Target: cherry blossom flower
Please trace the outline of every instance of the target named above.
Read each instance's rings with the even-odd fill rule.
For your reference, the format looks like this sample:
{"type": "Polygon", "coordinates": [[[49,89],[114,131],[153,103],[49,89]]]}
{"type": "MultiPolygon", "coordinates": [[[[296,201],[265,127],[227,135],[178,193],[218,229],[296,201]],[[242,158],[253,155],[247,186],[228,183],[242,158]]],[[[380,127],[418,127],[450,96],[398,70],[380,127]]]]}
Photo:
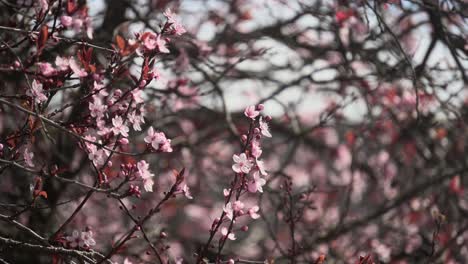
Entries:
{"type": "Polygon", "coordinates": [[[260,208],[258,207],[260,206],[255,206],[251,207],[248,211],[249,214],[252,219],[257,219],[261,216],[256,212],[258,212],[260,208]]]}
{"type": "Polygon", "coordinates": [[[94,98],[94,102],[89,104],[90,115],[93,117],[100,118],[102,118],[107,109],[107,106],[102,104],[101,100],[99,98],[95,97],[94,98]]]}
{"type": "Polygon", "coordinates": [[[94,239],[93,238],[93,233],[92,231],[88,231],[86,232],[81,232],[81,239],[83,243],[82,244],[83,246],[79,245],[82,247],[88,248],[96,245],[96,243],[94,239]]]}
{"type": "Polygon", "coordinates": [[[260,111],[257,111],[255,106],[253,104],[252,106],[248,106],[245,110],[244,112],[245,116],[251,118],[251,119],[255,119],[260,113],[260,111]]]}
{"type": "Polygon", "coordinates": [[[169,24],[171,24],[173,30],[173,34],[177,35],[181,35],[185,33],[186,31],[182,24],[177,20],[175,14],[169,9],[167,9],[164,13],[164,15],[167,19],[169,24]]]}
{"type": "Polygon", "coordinates": [[[65,238],[71,248],[78,248],[78,247],[87,249],[91,247],[96,245],[96,243],[93,237],[93,232],[91,231],[84,232],[80,232],[76,230],[74,230],[71,236],[68,236],[65,238]]]}
{"type": "Polygon", "coordinates": [[[228,229],[226,227],[222,227],[221,230],[221,234],[225,237],[226,237],[231,240],[236,240],[236,238],[235,234],[231,232],[232,233],[228,233],[228,229]]]}
{"type": "Polygon", "coordinates": [[[151,178],[155,175],[149,171],[149,164],[144,160],[142,160],[137,163],[137,176],[142,178],[143,179],[144,189],[148,192],[152,192],[153,190],[154,181],[151,178]]]}
{"type": "Polygon", "coordinates": [[[40,72],[40,73],[47,77],[49,77],[55,74],[56,72],[56,71],[50,63],[46,62],[40,62],[36,64],[38,65],[40,72]]]}
{"type": "Polygon", "coordinates": [[[70,16],[64,15],[60,17],[61,24],[65,27],[69,27],[71,26],[73,22],[73,18],[70,16]]]}
{"type": "Polygon", "coordinates": [[[271,132],[270,134],[268,123],[265,121],[264,121],[262,117],[260,117],[259,122],[259,128],[262,135],[266,137],[272,137],[271,132]]]}
{"type": "Polygon", "coordinates": [[[258,140],[254,140],[252,141],[251,150],[252,156],[256,157],[254,158],[259,158],[261,156],[262,152],[262,150],[260,146],[260,142],[258,140]]]}
{"type": "Polygon", "coordinates": [[[244,203],[238,200],[234,202],[233,207],[234,212],[239,212],[245,207],[244,203]]]}
{"type": "Polygon", "coordinates": [[[68,70],[70,65],[70,61],[69,58],[57,56],[55,60],[55,64],[58,68],[60,71],[64,71],[68,70]]]}
{"type": "Polygon", "coordinates": [[[107,159],[107,156],[105,151],[101,149],[98,149],[96,145],[92,144],[91,143],[88,147],[89,154],[88,155],[88,159],[92,161],[93,162],[95,166],[99,166],[104,165],[107,159]]]}
{"type": "Polygon", "coordinates": [[[74,74],[81,78],[84,77],[88,76],[88,73],[78,65],[77,61],[74,58],[70,58],[69,61],[69,65],[74,74]]]}
{"type": "Polygon", "coordinates": [[[251,169],[253,164],[252,163],[247,157],[245,153],[242,153],[239,155],[234,154],[233,157],[235,164],[232,165],[232,169],[237,173],[249,173],[251,169]]]}
{"type": "Polygon", "coordinates": [[[105,120],[101,119],[96,121],[96,125],[98,129],[97,134],[102,136],[108,134],[112,131],[112,129],[108,127],[106,127],[106,123],[105,120]]]}
{"type": "Polygon", "coordinates": [[[104,90],[105,86],[105,85],[101,83],[99,83],[95,81],[94,80],[93,89],[94,91],[98,91],[99,93],[99,95],[104,96],[108,96],[109,94],[106,90],[105,88],[104,90]]]}
{"type": "Polygon", "coordinates": [[[155,132],[152,126],[148,130],[148,134],[144,139],[145,142],[149,144],[157,151],[159,150],[163,152],[171,152],[173,151],[171,145],[170,146],[171,140],[166,138],[165,134],[162,132],[155,132]]]}
{"type": "Polygon", "coordinates": [[[262,193],[263,193],[263,188],[262,186],[266,184],[266,180],[260,177],[260,173],[257,171],[253,173],[253,178],[248,184],[248,190],[253,193],[255,193],[258,191],[262,193]]]}
{"type": "Polygon", "coordinates": [[[169,53],[169,51],[166,46],[166,40],[162,39],[160,35],[155,34],[151,32],[145,32],[140,39],[143,41],[143,45],[147,50],[152,51],[156,49],[160,52],[163,53],[169,53]]]}
{"type": "Polygon", "coordinates": [[[234,214],[234,210],[233,210],[231,202],[229,202],[223,207],[223,211],[227,214],[226,215],[231,221],[233,218],[234,214]]]}
{"type": "Polygon", "coordinates": [[[145,123],[144,118],[140,113],[140,115],[136,114],[136,111],[132,111],[128,116],[128,118],[129,122],[133,125],[133,129],[136,131],[142,131],[141,124],[145,123]]]}
{"type": "Polygon", "coordinates": [[[139,104],[144,102],[144,100],[142,96],[143,94],[142,90],[134,90],[131,92],[132,96],[133,99],[136,104],[139,104]]]}
{"type": "Polygon", "coordinates": [[[265,168],[264,161],[260,160],[256,160],[257,167],[262,175],[268,175],[268,173],[267,173],[265,168]]]}
{"type": "Polygon", "coordinates": [[[186,197],[186,198],[190,199],[194,199],[193,198],[191,195],[189,188],[185,183],[182,189],[183,192],[186,197]]]}
{"type": "Polygon", "coordinates": [[[161,38],[161,35],[156,36],[155,45],[159,52],[164,53],[170,53],[169,49],[167,49],[166,45],[167,41],[161,38]]]}
{"type": "Polygon", "coordinates": [[[47,96],[43,93],[43,85],[39,82],[36,80],[35,79],[32,83],[31,90],[28,90],[26,94],[34,98],[35,103],[39,104],[40,103],[47,100],[47,96]]]}
{"type": "Polygon", "coordinates": [[[23,153],[23,157],[25,161],[26,164],[30,167],[34,167],[33,159],[34,157],[34,153],[29,150],[29,148],[25,148],[23,153]]]}
{"type": "Polygon", "coordinates": [[[123,120],[121,116],[117,116],[112,119],[112,122],[113,126],[112,130],[115,135],[119,135],[120,134],[125,137],[128,137],[129,128],[125,125],[123,120]]]}
{"type": "Polygon", "coordinates": [[[68,236],[65,238],[69,244],[70,247],[72,248],[76,248],[80,245],[81,241],[80,231],[74,230],[71,236],[68,236]]]}

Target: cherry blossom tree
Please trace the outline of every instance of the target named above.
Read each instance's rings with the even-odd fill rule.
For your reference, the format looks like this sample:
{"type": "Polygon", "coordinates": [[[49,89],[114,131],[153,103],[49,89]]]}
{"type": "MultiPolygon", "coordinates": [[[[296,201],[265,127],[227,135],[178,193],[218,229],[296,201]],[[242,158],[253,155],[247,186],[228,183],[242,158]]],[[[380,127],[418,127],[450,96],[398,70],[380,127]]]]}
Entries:
{"type": "Polygon", "coordinates": [[[467,3],[459,0],[352,0],[170,0],[0,0],[0,263],[355,263],[466,263],[468,259],[468,162],[466,152],[468,148],[467,73],[467,3]]]}

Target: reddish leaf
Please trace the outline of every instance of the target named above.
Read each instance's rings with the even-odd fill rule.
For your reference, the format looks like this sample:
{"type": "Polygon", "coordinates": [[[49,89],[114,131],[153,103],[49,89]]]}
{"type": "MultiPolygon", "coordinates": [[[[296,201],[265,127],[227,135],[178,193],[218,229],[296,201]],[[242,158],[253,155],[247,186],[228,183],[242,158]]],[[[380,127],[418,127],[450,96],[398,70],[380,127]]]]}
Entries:
{"type": "Polygon", "coordinates": [[[72,15],[75,11],[76,13],[77,7],[78,9],[76,2],[73,0],[68,0],[67,2],[67,6],[66,10],[69,15],[72,15]]]}
{"type": "Polygon", "coordinates": [[[37,44],[38,54],[40,54],[42,50],[45,46],[48,39],[48,34],[49,34],[47,25],[43,25],[41,28],[40,33],[39,31],[39,36],[37,40],[37,44]]]}
{"type": "Polygon", "coordinates": [[[122,51],[124,50],[126,45],[126,41],[119,35],[116,36],[116,41],[118,48],[122,51]]]}

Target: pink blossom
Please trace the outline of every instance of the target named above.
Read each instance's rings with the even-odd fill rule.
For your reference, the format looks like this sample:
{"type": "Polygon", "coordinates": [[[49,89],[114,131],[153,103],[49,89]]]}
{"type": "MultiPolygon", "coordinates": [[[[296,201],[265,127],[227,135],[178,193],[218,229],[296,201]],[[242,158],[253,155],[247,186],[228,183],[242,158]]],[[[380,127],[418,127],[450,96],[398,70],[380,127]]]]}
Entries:
{"type": "Polygon", "coordinates": [[[260,210],[259,206],[256,205],[256,206],[251,207],[248,211],[249,214],[252,219],[257,219],[261,216],[258,214],[259,208],[260,210]]]}
{"type": "Polygon", "coordinates": [[[261,156],[262,152],[262,150],[260,146],[260,142],[257,140],[253,140],[251,147],[251,152],[253,157],[254,156],[255,158],[259,158],[261,156]]]}
{"type": "Polygon", "coordinates": [[[74,20],[73,18],[73,30],[77,32],[80,32],[82,29],[84,23],[83,19],[79,18],[75,18],[74,20]]]}
{"type": "Polygon", "coordinates": [[[108,134],[112,131],[112,129],[108,127],[106,127],[106,123],[105,120],[101,119],[96,121],[96,125],[98,129],[97,134],[102,136],[108,134]]]}
{"type": "Polygon", "coordinates": [[[193,198],[191,195],[189,188],[185,183],[182,190],[184,194],[186,197],[186,198],[190,199],[194,199],[193,198]]]}
{"type": "Polygon", "coordinates": [[[84,77],[88,76],[88,74],[85,70],[80,67],[74,58],[70,58],[69,61],[69,65],[72,70],[77,76],[81,78],[84,77]]]}
{"type": "Polygon", "coordinates": [[[263,193],[263,188],[262,186],[266,184],[266,180],[260,177],[260,173],[257,171],[253,174],[253,178],[248,184],[248,190],[253,193],[257,192],[258,191],[262,193],[263,193]]]}
{"type": "Polygon", "coordinates": [[[89,248],[97,244],[93,238],[93,232],[91,231],[83,232],[82,231],[80,235],[80,231],[74,230],[71,236],[68,236],[65,238],[69,244],[70,248],[79,248],[77,247],[84,248],[89,248]]]}
{"type": "Polygon", "coordinates": [[[233,206],[233,210],[236,212],[237,212],[241,211],[244,207],[245,206],[244,203],[238,200],[234,202],[233,206]]]}
{"type": "Polygon", "coordinates": [[[88,231],[86,232],[81,232],[81,235],[82,245],[79,245],[86,248],[87,248],[91,247],[97,244],[93,238],[93,233],[92,231],[88,231]]]}
{"type": "Polygon", "coordinates": [[[92,144],[89,144],[87,148],[89,153],[87,158],[93,162],[95,166],[99,166],[104,165],[107,159],[107,156],[105,151],[101,149],[98,149],[96,145],[92,144]]]}
{"type": "Polygon", "coordinates": [[[139,115],[136,114],[136,111],[132,111],[128,116],[128,119],[131,124],[132,122],[133,128],[136,131],[140,131],[142,130],[141,125],[142,124],[144,123],[144,118],[141,114],[139,115]]]}
{"type": "Polygon", "coordinates": [[[95,97],[94,98],[94,102],[89,104],[89,107],[90,113],[92,117],[101,118],[103,117],[106,110],[107,110],[107,106],[102,104],[101,100],[99,98],[95,97]]]}
{"type": "Polygon", "coordinates": [[[170,53],[169,49],[167,49],[166,45],[167,41],[161,38],[161,35],[158,35],[155,41],[155,44],[159,52],[164,53],[170,53]]]}
{"type": "Polygon", "coordinates": [[[39,62],[41,63],[37,63],[39,67],[40,73],[47,77],[54,75],[56,72],[56,71],[50,63],[46,62],[39,62]]]}
{"type": "Polygon", "coordinates": [[[168,19],[168,23],[172,25],[173,33],[176,35],[181,35],[185,33],[186,31],[186,30],[183,26],[176,18],[174,13],[169,9],[168,9],[164,12],[164,16],[168,19]]]}
{"type": "Polygon", "coordinates": [[[25,148],[23,153],[23,157],[25,161],[26,164],[30,167],[34,167],[33,159],[34,157],[34,153],[29,150],[29,148],[25,148]]]}
{"type": "Polygon", "coordinates": [[[221,230],[221,234],[225,237],[226,237],[231,240],[236,240],[236,238],[235,234],[231,232],[232,233],[228,233],[228,229],[226,227],[222,227],[221,230]]]}
{"type": "Polygon", "coordinates": [[[122,117],[118,116],[117,116],[112,119],[112,122],[113,126],[112,130],[115,135],[119,135],[120,134],[125,137],[128,137],[129,128],[125,125],[123,120],[122,117]]]}
{"type": "Polygon", "coordinates": [[[249,173],[251,169],[253,164],[252,163],[247,157],[245,153],[242,153],[239,155],[234,154],[233,157],[235,164],[232,165],[232,169],[237,173],[249,173]]]}
{"type": "Polygon", "coordinates": [[[259,128],[262,135],[266,137],[272,137],[271,132],[270,134],[268,123],[265,121],[264,121],[262,117],[260,117],[259,124],[259,128]]]}
{"type": "Polygon", "coordinates": [[[146,49],[150,51],[157,49],[159,52],[164,53],[169,53],[169,51],[166,46],[166,40],[162,39],[161,36],[150,32],[146,32],[143,36],[143,44],[146,49]]]}
{"type": "Polygon", "coordinates": [[[268,173],[266,171],[265,164],[264,166],[264,161],[260,160],[256,160],[257,167],[262,175],[268,175],[268,173]]]}
{"type": "Polygon", "coordinates": [[[155,132],[152,126],[148,130],[148,134],[144,139],[145,143],[151,144],[152,148],[158,151],[159,150],[163,152],[171,152],[173,151],[170,144],[171,140],[166,138],[165,134],[162,132],[155,132]]]}
{"type": "Polygon", "coordinates": [[[57,56],[55,60],[55,64],[58,68],[60,71],[64,71],[68,70],[69,66],[70,66],[70,62],[69,58],[57,56]]]}
{"type": "Polygon", "coordinates": [[[73,22],[73,18],[69,16],[65,15],[64,15],[60,17],[60,20],[63,26],[65,27],[69,27],[71,26],[73,22]]]}
{"type": "Polygon", "coordinates": [[[86,34],[89,39],[93,39],[93,31],[91,19],[88,16],[85,21],[86,34]]]}
{"type": "Polygon", "coordinates": [[[130,93],[132,93],[132,97],[135,103],[138,104],[143,103],[144,101],[143,97],[142,96],[143,92],[141,90],[137,89],[138,90],[134,90],[130,93]]]}
{"type": "Polygon", "coordinates": [[[260,111],[257,111],[255,106],[251,105],[253,106],[248,106],[245,110],[244,112],[245,116],[251,118],[251,119],[255,119],[260,113],[260,111]]]}
{"type": "Polygon", "coordinates": [[[231,202],[229,202],[223,207],[223,211],[227,214],[226,215],[231,221],[233,218],[234,214],[234,210],[233,210],[231,202]]]}
{"type": "Polygon", "coordinates": [[[153,190],[154,180],[153,182],[152,177],[155,175],[149,171],[149,164],[144,160],[142,160],[137,163],[137,176],[143,179],[144,189],[148,192],[152,192],[153,190]]]}
{"type": "Polygon", "coordinates": [[[43,93],[43,85],[39,82],[35,80],[32,83],[31,90],[28,90],[26,94],[34,98],[35,103],[39,104],[40,103],[47,100],[47,96],[43,93]]]}
{"type": "Polygon", "coordinates": [[[71,236],[68,236],[65,238],[69,244],[70,247],[72,248],[76,248],[80,245],[81,241],[81,237],[79,232],[80,231],[74,230],[71,236]]]}

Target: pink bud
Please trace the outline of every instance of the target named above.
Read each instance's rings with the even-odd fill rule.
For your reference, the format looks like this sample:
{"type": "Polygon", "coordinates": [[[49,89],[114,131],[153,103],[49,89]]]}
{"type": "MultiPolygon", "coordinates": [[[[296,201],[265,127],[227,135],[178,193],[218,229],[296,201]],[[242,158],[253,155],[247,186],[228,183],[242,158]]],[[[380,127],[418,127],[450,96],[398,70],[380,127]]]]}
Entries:
{"type": "Polygon", "coordinates": [[[130,141],[126,138],[121,138],[119,141],[119,143],[123,145],[127,145],[129,142],[130,141]]]}
{"type": "Polygon", "coordinates": [[[72,17],[68,16],[64,16],[66,15],[62,16],[61,15],[60,20],[63,26],[68,27],[70,27],[71,26],[73,21],[72,17]]]}
{"type": "Polygon", "coordinates": [[[230,264],[234,264],[236,262],[232,259],[229,259],[228,263],[230,264]]]}
{"type": "Polygon", "coordinates": [[[255,134],[259,134],[260,132],[259,128],[255,128],[254,131],[255,134]]]}
{"type": "Polygon", "coordinates": [[[241,138],[242,141],[245,142],[247,141],[247,135],[242,135],[241,138]]]}
{"type": "Polygon", "coordinates": [[[21,66],[20,62],[16,60],[14,63],[14,67],[19,68],[21,66]]]}
{"type": "Polygon", "coordinates": [[[0,151],[2,151],[4,147],[3,144],[0,143],[0,151]]]}
{"type": "Polygon", "coordinates": [[[267,121],[268,122],[272,120],[272,117],[268,115],[265,117],[266,122],[267,121]]]}
{"type": "Polygon", "coordinates": [[[139,88],[144,88],[145,87],[147,83],[146,80],[142,80],[139,84],[139,88]]]}
{"type": "Polygon", "coordinates": [[[264,109],[264,105],[262,104],[258,104],[256,108],[257,108],[258,111],[262,111],[264,109]]]}
{"type": "Polygon", "coordinates": [[[242,231],[247,232],[249,228],[247,227],[249,226],[242,226],[241,229],[242,231]]]}
{"type": "Polygon", "coordinates": [[[160,238],[166,238],[167,236],[168,235],[164,232],[161,232],[160,234],[160,238]]]}

